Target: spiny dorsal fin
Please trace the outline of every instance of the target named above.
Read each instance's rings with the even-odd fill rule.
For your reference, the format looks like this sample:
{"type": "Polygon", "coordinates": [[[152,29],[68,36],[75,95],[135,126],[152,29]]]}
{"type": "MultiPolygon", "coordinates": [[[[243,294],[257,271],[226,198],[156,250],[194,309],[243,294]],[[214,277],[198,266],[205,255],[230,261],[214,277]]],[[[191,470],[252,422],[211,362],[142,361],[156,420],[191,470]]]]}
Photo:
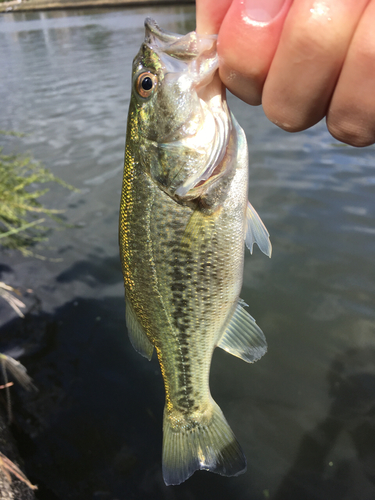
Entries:
{"type": "MultiPolygon", "coordinates": [[[[232,318],[219,343],[218,346],[229,353],[242,359],[247,362],[251,363],[256,361],[262,357],[267,351],[267,343],[264,334],[250,314],[239,304],[238,304],[232,318]]],[[[242,305],[245,302],[241,301],[242,305]]]]}
{"type": "Polygon", "coordinates": [[[144,330],[140,324],[135,314],[130,302],[126,296],[125,300],[126,306],[126,323],[128,331],[129,338],[135,350],[150,361],[152,356],[154,347],[149,340],[144,330]]]}
{"type": "Polygon", "coordinates": [[[268,256],[271,257],[272,250],[272,246],[270,240],[270,236],[264,224],[260,218],[258,214],[252,205],[248,201],[246,213],[247,225],[246,237],[245,242],[247,247],[250,251],[251,254],[253,250],[253,244],[257,243],[261,251],[268,256]]]}

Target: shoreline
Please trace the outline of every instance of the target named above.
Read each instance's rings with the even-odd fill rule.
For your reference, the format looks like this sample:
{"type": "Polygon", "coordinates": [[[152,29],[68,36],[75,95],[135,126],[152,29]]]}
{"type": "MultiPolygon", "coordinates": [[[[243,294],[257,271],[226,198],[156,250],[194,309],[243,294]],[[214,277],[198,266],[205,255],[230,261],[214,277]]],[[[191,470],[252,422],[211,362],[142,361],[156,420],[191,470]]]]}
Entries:
{"type": "Polygon", "coordinates": [[[106,7],[110,8],[117,7],[126,7],[145,6],[164,5],[191,4],[196,2],[193,0],[74,0],[13,0],[0,3],[0,13],[9,13],[35,11],[60,10],[70,9],[93,8],[101,8],[106,7]]]}

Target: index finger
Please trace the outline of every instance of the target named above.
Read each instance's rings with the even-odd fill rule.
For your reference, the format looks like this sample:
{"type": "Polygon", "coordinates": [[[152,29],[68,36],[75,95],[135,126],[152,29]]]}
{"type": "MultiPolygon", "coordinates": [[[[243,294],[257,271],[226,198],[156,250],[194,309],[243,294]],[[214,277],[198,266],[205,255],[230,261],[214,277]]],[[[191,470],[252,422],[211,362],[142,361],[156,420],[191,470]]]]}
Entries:
{"type": "Polygon", "coordinates": [[[223,20],[233,0],[196,0],[196,31],[200,34],[216,34],[218,33],[223,20]]]}
{"type": "Polygon", "coordinates": [[[197,10],[197,31],[204,33],[218,33],[218,52],[220,60],[220,76],[225,86],[235,95],[249,104],[260,105],[263,86],[279,41],[285,18],[293,0],[196,0],[197,10]]]}

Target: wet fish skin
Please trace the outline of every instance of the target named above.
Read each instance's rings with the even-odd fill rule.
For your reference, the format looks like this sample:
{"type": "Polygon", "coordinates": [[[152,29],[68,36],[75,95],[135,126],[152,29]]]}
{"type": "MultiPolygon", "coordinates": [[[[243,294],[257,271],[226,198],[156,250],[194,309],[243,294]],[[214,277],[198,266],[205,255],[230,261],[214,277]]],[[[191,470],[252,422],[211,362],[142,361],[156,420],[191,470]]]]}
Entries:
{"type": "Polygon", "coordinates": [[[257,361],[266,351],[266,342],[260,329],[239,303],[242,280],[245,236],[249,247],[256,241],[269,255],[271,250],[268,233],[255,211],[247,202],[247,148],[245,134],[228,110],[223,89],[217,75],[216,39],[212,36],[200,37],[194,33],[183,36],[162,32],[153,20],[147,20],[145,41],[133,64],[133,86],[128,119],[123,186],[120,210],[120,251],[125,284],[126,318],[130,339],[136,350],[150,360],[155,347],[163,376],[166,394],[163,429],[163,474],[166,484],[179,484],[192,475],[195,470],[202,469],[229,476],[245,472],[246,460],[239,444],[209,391],[209,372],[213,351],[217,345],[248,362],[257,361]],[[148,91],[140,87],[140,79],[151,75],[153,87],[148,91]]]}

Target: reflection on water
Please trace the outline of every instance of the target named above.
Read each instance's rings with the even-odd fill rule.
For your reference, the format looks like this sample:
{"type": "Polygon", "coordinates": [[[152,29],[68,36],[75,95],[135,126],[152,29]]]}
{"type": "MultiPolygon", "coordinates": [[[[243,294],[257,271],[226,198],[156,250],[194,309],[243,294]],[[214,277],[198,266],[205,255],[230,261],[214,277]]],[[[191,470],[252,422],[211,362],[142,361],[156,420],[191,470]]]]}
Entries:
{"type": "Polygon", "coordinates": [[[157,361],[146,362],[132,348],[126,336],[122,279],[117,248],[117,229],[131,62],[143,38],[143,21],[147,14],[155,17],[164,28],[182,34],[195,28],[193,6],[12,14],[0,16],[0,128],[26,132],[26,137],[7,139],[5,150],[27,151],[81,191],[68,193],[59,187],[45,196],[45,204],[64,211],[71,228],[53,233],[47,245],[37,249],[50,260],[25,259],[16,254],[1,254],[0,279],[20,288],[31,311],[25,320],[15,319],[6,304],[0,303],[0,347],[17,346],[24,351],[23,361],[40,389],[38,395],[14,391],[16,421],[13,428],[31,480],[39,485],[38,499],[198,499],[218,497],[240,500],[375,499],[374,330],[374,198],[375,190],[374,147],[359,150],[336,143],[328,134],[323,123],[306,132],[290,135],[267,122],[260,108],[251,108],[230,96],[229,104],[248,135],[251,160],[249,196],[271,233],[273,256],[270,261],[256,249],[253,256],[246,255],[242,297],[268,337],[269,353],[259,362],[250,366],[223,352],[215,352],[211,376],[212,391],[243,447],[248,459],[248,472],[237,478],[224,478],[199,471],[181,487],[164,487],[161,474],[161,434],[164,394],[157,361]]]}
{"type": "Polygon", "coordinates": [[[374,364],[375,348],[361,350],[351,349],[334,359],[328,372],[329,391],[332,401],[327,416],[302,438],[295,461],[279,487],[274,498],[280,500],[287,498],[319,499],[332,498],[358,498],[372,498],[375,482],[374,456],[375,434],[375,369],[374,364]],[[361,490],[357,489],[358,476],[361,478],[361,490]]]}

